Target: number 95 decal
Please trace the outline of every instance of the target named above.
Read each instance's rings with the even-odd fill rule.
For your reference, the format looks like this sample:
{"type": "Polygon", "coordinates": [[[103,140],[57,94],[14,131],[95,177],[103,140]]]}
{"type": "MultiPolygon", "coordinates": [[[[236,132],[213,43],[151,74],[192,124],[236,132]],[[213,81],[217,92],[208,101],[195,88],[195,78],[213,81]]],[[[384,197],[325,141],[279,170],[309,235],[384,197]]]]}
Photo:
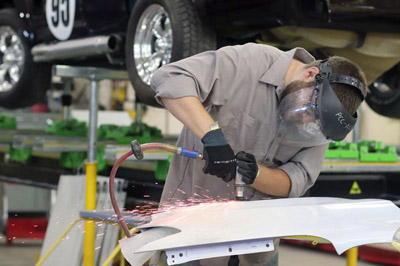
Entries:
{"type": "Polygon", "coordinates": [[[46,0],[46,20],[49,28],[51,32],[57,39],[61,40],[65,40],[69,38],[72,32],[74,22],[76,1],[74,0],[46,0]]]}

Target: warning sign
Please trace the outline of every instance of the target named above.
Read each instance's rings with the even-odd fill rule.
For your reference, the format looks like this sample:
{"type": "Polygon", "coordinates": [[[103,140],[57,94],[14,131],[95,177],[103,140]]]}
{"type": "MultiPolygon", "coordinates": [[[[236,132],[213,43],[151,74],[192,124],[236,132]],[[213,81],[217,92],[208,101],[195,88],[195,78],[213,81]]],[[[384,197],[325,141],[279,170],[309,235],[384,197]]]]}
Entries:
{"type": "Polygon", "coordinates": [[[358,181],[354,181],[350,190],[349,194],[353,195],[356,194],[361,194],[362,192],[357,182],[358,181]]]}

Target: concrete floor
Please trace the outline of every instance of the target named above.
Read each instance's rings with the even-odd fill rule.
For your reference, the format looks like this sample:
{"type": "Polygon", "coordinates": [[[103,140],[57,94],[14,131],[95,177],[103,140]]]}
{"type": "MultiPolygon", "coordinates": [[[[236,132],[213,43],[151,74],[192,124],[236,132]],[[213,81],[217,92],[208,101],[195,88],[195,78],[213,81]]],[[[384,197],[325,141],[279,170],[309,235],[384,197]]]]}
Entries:
{"type": "Polygon", "coordinates": [[[37,258],[39,257],[42,243],[42,241],[38,240],[15,240],[11,246],[6,245],[5,237],[2,235],[0,235],[0,266],[31,266],[35,264],[37,258]]]}
{"type": "MultiPolygon", "coordinates": [[[[346,266],[346,258],[343,256],[338,256],[334,254],[320,251],[312,250],[291,245],[281,244],[280,247],[280,253],[279,266],[342,266],[346,266]]],[[[40,253],[41,245],[41,241],[25,240],[15,240],[13,246],[6,246],[4,236],[0,236],[0,266],[32,266],[36,261],[40,253]]],[[[368,263],[360,260],[357,266],[375,266],[379,264],[368,263]]]]}

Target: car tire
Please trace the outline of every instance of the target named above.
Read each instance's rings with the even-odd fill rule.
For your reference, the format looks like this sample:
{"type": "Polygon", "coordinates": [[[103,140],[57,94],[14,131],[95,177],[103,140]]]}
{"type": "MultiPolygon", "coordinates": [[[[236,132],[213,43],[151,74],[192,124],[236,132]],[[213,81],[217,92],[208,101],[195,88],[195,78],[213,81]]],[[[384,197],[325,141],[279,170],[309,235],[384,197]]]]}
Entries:
{"type": "Polygon", "coordinates": [[[367,104],[376,112],[381,115],[388,117],[395,118],[400,118],[400,63],[394,67],[386,72],[381,76],[373,83],[369,87],[369,91],[368,95],[366,99],[367,104]]]}
{"type": "Polygon", "coordinates": [[[13,108],[29,106],[39,101],[44,100],[46,88],[50,87],[51,77],[51,66],[44,64],[34,64],[31,54],[31,48],[27,39],[29,36],[23,22],[18,15],[17,11],[13,9],[4,9],[0,11],[0,106],[7,108],[13,108]]]}
{"type": "Polygon", "coordinates": [[[132,10],[128,25],[125,50],[126,60],[126,64],[133,87],[139,100],[144,103],[153,106],[160,107],[154,97],[154,93],[149,85],[152,74],[161,66],[207,50],[212,50],[216,48],[216,42],[215,33],[206,27],[201,21],[191,1],[185,0],[138,0],[132,10]],[[156,55],[152,60],[146,61],[144,60],[149,54],[156,55]],[[151,32],[156,29],[157,35],[151,32]]]}

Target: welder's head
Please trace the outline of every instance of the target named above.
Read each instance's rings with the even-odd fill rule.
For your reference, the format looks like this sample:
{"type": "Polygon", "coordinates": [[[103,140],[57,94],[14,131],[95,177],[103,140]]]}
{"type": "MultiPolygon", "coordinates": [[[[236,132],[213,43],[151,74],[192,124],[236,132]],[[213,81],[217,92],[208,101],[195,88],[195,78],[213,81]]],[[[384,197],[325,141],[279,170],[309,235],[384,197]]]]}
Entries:
{"type": "MultiPolygon", "coordinates": [[[[360,68],[347,59],[340,57],[334,57],[313,64],[319,64],[317,71],[314,70],[309,73],[315,72],[312,79],[308,78],[291,82],[282,92],[278,111],[279,129],[279,135],[282,136],[282,142],[286,145],[305,147],[319,145],[333,141],[343,140],[353,128],[357,119],[357,115],[356,111],[366,95],[366,84],[364,76],[360,68]],[[332,70],[338,67],[337,72],[332,70]],[[343,68],[343,63],[347,68],[343,68]],[[332,67],[330,65],[332,59],[332,67]]],[[[315,68],[315,65],[306,65],[305,68],[310,67],[315,68]]]]}

